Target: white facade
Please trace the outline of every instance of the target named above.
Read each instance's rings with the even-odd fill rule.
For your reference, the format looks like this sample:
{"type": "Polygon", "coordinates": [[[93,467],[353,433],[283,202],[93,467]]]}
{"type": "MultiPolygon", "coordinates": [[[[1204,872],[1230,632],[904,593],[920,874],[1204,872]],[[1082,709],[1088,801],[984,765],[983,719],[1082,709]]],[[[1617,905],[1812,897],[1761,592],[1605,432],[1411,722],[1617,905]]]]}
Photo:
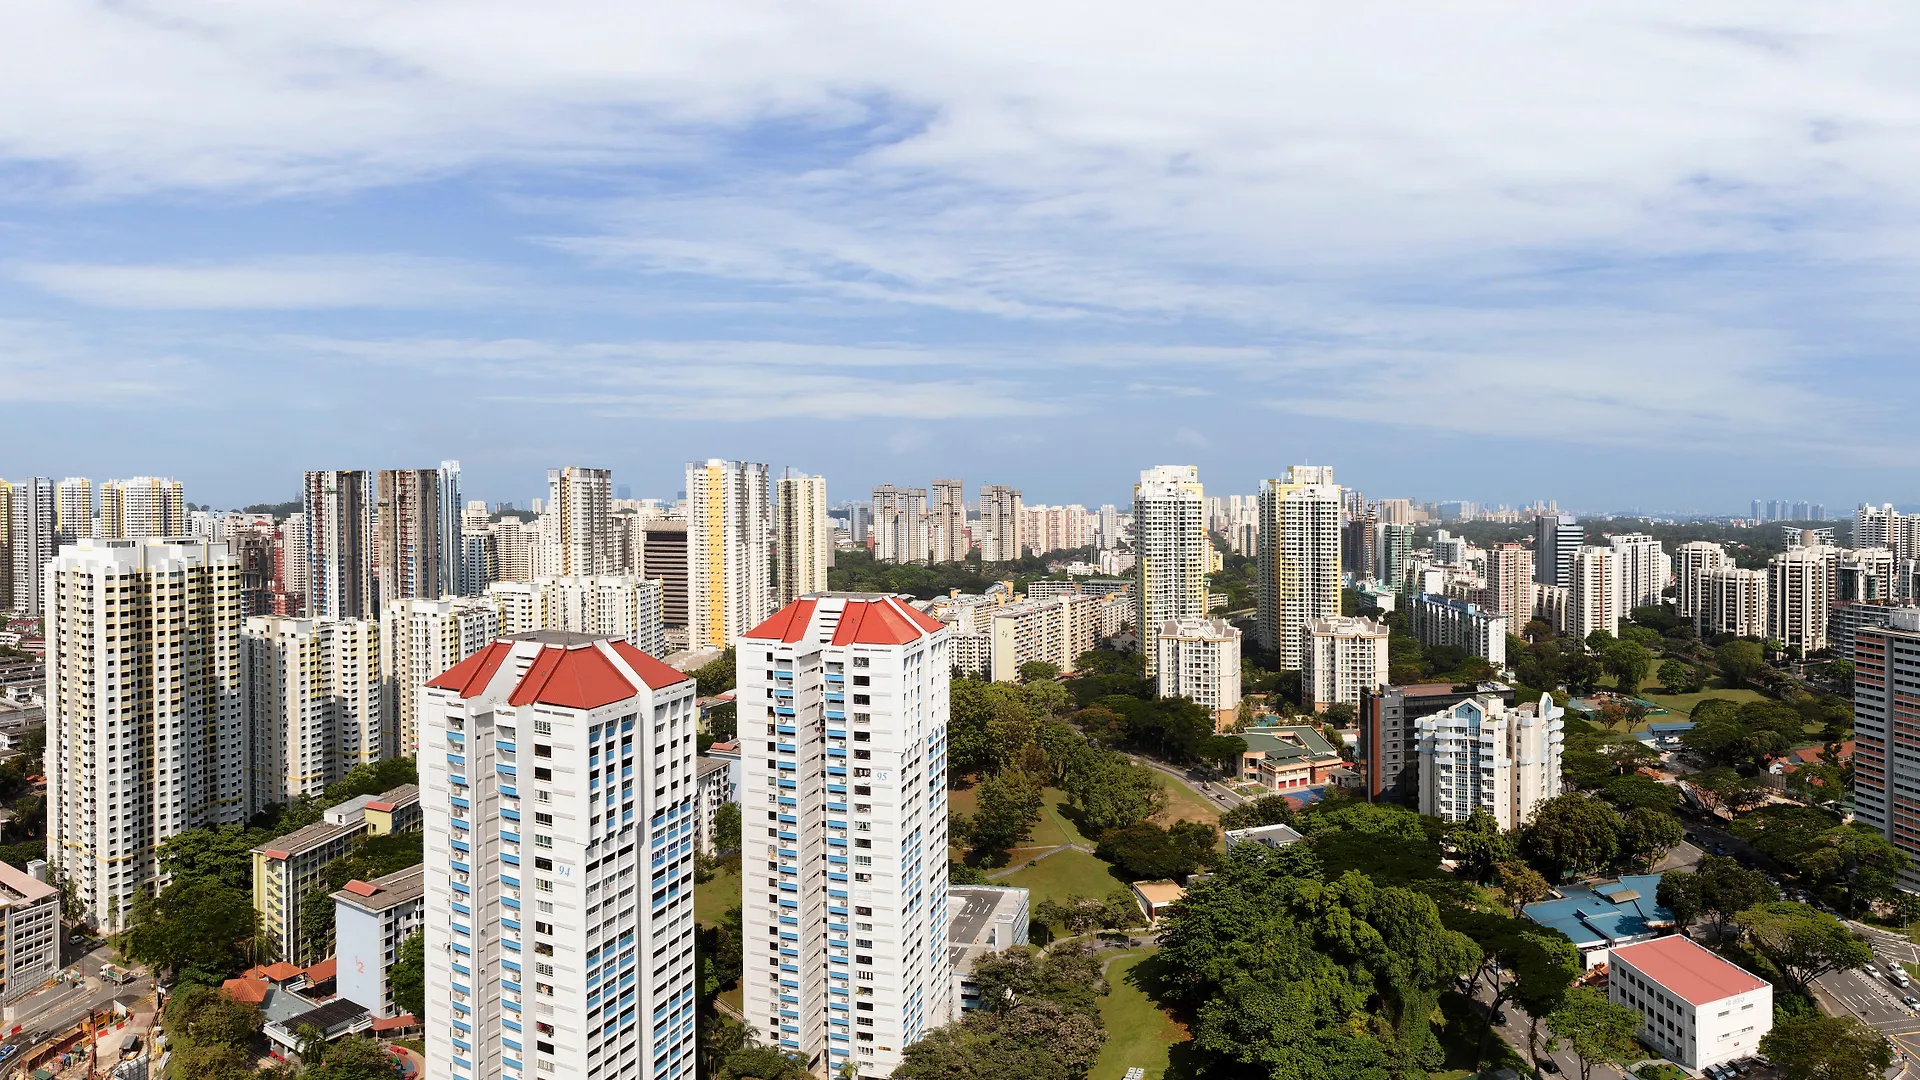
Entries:
{"type": "Polygon", "coordinates": [[[864,1079],[889,1076],[906,1046],[951,1018],[952,992],[948,935],[946,748],[949,673],[948,628],[893,596],[827,594],[798,600],[741,638],[737,653],[740,738],[770,743],[766,757],[743,758],[743,929],[745,942],[743,1014],[769,1044],[805,1056],[816,1072],[835,1075],[849,1062],[864,1079]]]}
{"type": "Polygon", "coordinates": [[[1389,668],[1389,630],[1385,625],[1363,617],[1332,616],[1315,620],[1308,625],[1308,638],[1302,673],[1302,691],[1317,712],[1342,701],[1358,707],[1362,692],[1376,689],[1386,684],[1389,668]]]}
{"type": "Polygon", "coordinates": [[[399,1014],[388,977],[403,942],[424,925],[424,865],[417,865],[369,881],[355,881],[333,895],[337,966],[336,987],[339,996],[367,1008],[376,1017],[387,1018],[399,1014]]]}
{"type": "Polygon", "coordinates": [[[612,486],[610,470],[571,466],[548,471],[548,495],[540,521],[537,572],[545,576],[590,576],[612,572],[615,561],[610,503],[612,486]]]}
{"type": "Polygon", "coordinates": [[[47,863],[35,861],[25,871],[0,862],[0,924],[4,924],[3,938],[4,956],[0,958],[0,1003],[10,1004],[45,986],[60,971],[61,905],[59,890],[44,880],[47,863]]]}
{"type": "Polygon", "coordinates": [[[1412,633],[1423,644],[1431,646],[1458,646],[1483,659],[1496,668],[1505,667],[1508,621],[1501,615],[1472,603],[1435,595],[1418,595],[1410,600],[1406,609],[1412,633]]]}
{"type": "Polygon", "coordinates": [[[95,521],[92,483],[87,477],[69,477],[61,480],[55,485],[55,531],[69,542],[80,537],[93,535],[95,521]]]}
{"type": "Polygon", "coordinates": [[[1613,548],[1587,546],[1577,549],[1572,556],[1568,587],[1567,632],[1583,640],[1594,631],[1602,630],[1617,636],[1621,612],[1619,600],[1619,556],[1613,548]]]}
{"type": "Polygon", "coordinates": [[[1072,673],[1079,657],[1094,647],[1100,636],[1100,597],[1083,594],[1065,594],[1041,598],[1031,598],[994,608],[985,619],[990,651],[989,673],[993,681],[1017,682],[1022,664],[1038,661],[1052,664],[1064,673],[1072,673]]]}
{"type": "Polygon", "coordinates": [[[169,478],[143,476],[122,480],[107,480],[100,487],[100,536],[110,539],[139,539],[182,536],[189,532],[183,486],[179,481],[169,478]]]}
{"type": "Polygon", "coordinates": [[[1575,555],[1584,546],[1584,531],[1574,516],[1569,514],[1547,513],[1536,517],[1534,554],[1536,583],[1571,587],[1570,577],[1575,555]]]}
{"type": "Polygon", "coordinates": [[[434,600],[414,599],[399,600],[381,611],[380,672],[386,683],[384,711],[395,755],[417,756],[419,736],[418,718],[421,690],[429,680],[486,646],[501,634],[500,613],[494,604],[483,598],[451,598],[434,600]]]}
{"type": "Polygon", "coordinates": [[[1280,670],[1301,670],[1305,662],[1307,626],[1312,620],[1341,615],[1341,548],[1342,490],[1334,481],[1331,466],[1291,466],[1285,479],[1269,479],[1261,487],[1258,505],[1259,530],[1257,595],[1259,632],[1263,646],[1278,653],[1280,670]]]}
{"type": "Polygon", "coordinates": [[[203,826],[244,823],[253,813],[241,648],[240,570],[224,543],[82,539],[47,566],[47,805],[48,853],[62,881],[71,883],[92,924],[121,929],[134,896],[156,883],[155,848],[181,831],[203,826]]]}
{"type": "Polygon", "coordinates": [[[53,481],[49,477],[33,477],[10,485],[11,521],[9,540],[12,559],[12,591],[11,602],[13,609],[30,616],[38,616],[46,611],[44,570],[57,553],[53,481]]]}
{"type": "Polygon", "coordinates": [[[1563,711],[1544,693],[1539,702],[1508,708],[1499,698],[1488,696],[1470,698],[1415,722],[1420,773],[1419,812],[1453,822],[1465,821],[1476,807],[1488,810],[1503,831],[1526,824],[1541,801],[1560,795],[1563,728],[1563,711]]]}
{"type": "Polygon", "coordinates": [[[1705,599],[1706,577],[1713,571],[1733,564],[1720,544],[1704,541],[1689,541],[1678,546],[1674,558],[1677,588],[1676,614],[1685,619],[1698,619],[1705,599]]]}
{"type": "Polygon", "coordinates": [[[1158,697],[1185,697],[1206,708],[1214,717],[1216,731],[1223,730],[1235,720],[1241,697],[1241,632],[1222,618],[1198,619],[1190,617],[1165,621],[1157,637],[1156,685],[1158,697]]]}
{"type": "Polygon", "coordinates": [[[827,522],[825,481],[823,476],[783,476],[778,482],[776,503],[779,601],[785,603],[807,594],[826,590],[833,547],[831,532],[827,522]]]}
{"type": "Polygon", "coordinates": [[[1659,541],[1648,534],[1611,535],[1608,539],[1616,558],[1618,616],[1622,618],[1630,617],[1633,609],[1640,606],[1657,606],[1663,602],[1663,594],[1672,577],[1672,559],[1665,552],[1659,541]]]}
{"type": "Polygon", "coordinates": [[[1643,1043],[1674,1062],[1694,1071],[1753,1056],[1773,1023],[1772,984],[1731,963],[1681,933],[1610,949],[1608,980],[1608,1000],[1639,1011],[1645,1020],[1640,1037],[1643,1043]]]}
{"type": "Polygon", "coordinates": [[[1726,564],[1705,572],[1699,579],[1695,629],[1702,638],[1725,634],[1742,637],[1765,638],[1768,630],[1770,577],[1768,571],[1741,569],[1726,564]]]}
{"type": "Polygon", "coordinates": [[[727,648],[746,630],[764,620],[775,609],[771,569],[772,522],[768,494],[768,470],[765,464],[715,459],[702,463],[689,463],[686,470],[687,571],[689,647],[727,648]]]}
{"type": "Polygon", "coordinates": [[[872,509],[873,553],[875,561],[920,564],[929,562],[928,535],[927,490],[922,488],[904,488],[885,483],[873,489],[871,503],[872,509]]]}
{"type": "Polygon", "coordinates": [[[432,1076],[449,1080],[534,1080],[541,1077],[690,1077],[694,1069],[696,990],[693,899],[695,690],[693,681],[622,641],[546,630],[496,642],[430,682],[423,696],[420,765],[424,822],[426,999],[425,1037],[432,1076]]]}
{"type": "Polygon", "coordinates": [[[984,564],[1012,562],[1021,557],[1022,540],[1020,533],[1023,516],[1022,491],[1003,484],[982,485],[980,496],[981,558],[984,564]]]}
{"type": "Polygon", "coordinates": [[[306,615],[344,619],[373,617],[377,611],[372,542],[372,496],[368,474],[359,470],[307,471],[304,481],[304,510],[306,526],[306,615]]]}
{"type": "Polygon", "coordinates": [[[511,635],[537,630],[562,630],[623,639],[651,655],[665,655],[662,587],[660,581],[622,575],[601,575],[584,577],[542,577],[526,582],[501,582],[488,586],[485,596],[497,612],[500,634],[511,635]]]}
{"type": "MultiPolygon", "coordinates": [[[[1137,557],[1139,627],[1158,627],[1170,619],[1207,615],[1207,579],[1213,554],[1206,531],[1204,492],[1196,466],[1157,466],[1143,472],[1134,492],[1134,529],[1137,557]]],[[[1157,658],[1152,650],[1146,651],[1147,675],[1153,675],[1157,658]]]]}
{"type": "Polygon", "coordinates": [[[383,736],[386,728],[379,625],[369,620],[312,619],[257,615],[245,621],[242,640],[249,708],[253,804],[262,807],[285,802],[302,795],[317,795],[355,766],[391,756],[383,736]]]}
{"type": "Polygon", "coordinates": [[[1839,549],[1823,545],[1793,549],[1773,557],[1769,565],[1768,616],[1768,636],[1789,648],[1799,648],[1802,657],[1827,647],[1827,618],[1835,567],[1839,559],[1839,549]]]}

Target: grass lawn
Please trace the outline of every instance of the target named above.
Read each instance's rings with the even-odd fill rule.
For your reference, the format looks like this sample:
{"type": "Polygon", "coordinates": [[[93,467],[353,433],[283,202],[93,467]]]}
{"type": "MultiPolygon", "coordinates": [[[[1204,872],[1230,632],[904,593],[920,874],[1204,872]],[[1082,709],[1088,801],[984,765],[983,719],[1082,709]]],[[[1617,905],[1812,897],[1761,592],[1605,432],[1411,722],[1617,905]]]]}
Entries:
{"type": "Polygon", "coordinates": [[[1140,965],[1156,963],[1157,949],[1118,954],[1109,963],[1106,974],[1111,991],[1101,1000],[1100,1014],[1108,1038],[1089,1076],[1089,1080],[1122,1080],[1130,1067],[1144,1068],[1146,1080],[1161,1080],[1168,1068],[1171,1047],[1188,1039],[1187,1029],[1156,1006],[1130,976],[1140,965]]]}
{"type": "MultiPolygon", "coordinates": [[[[1043,789],[1043,804],[1041,818],[1036,824],[1027,843],[1011,850],[1009,865],[1016,865],[1050,849],[1069,844],[1091,844],[1058,809],[1069,800],[1063,791],[1050,787],[1043,789]]],[[[970,816],[977,812],[978,806],[978,786],[949,792],[949,804],[951,812],[970,816]]],[[[950,849],[950,859],[961,862],[966,851],[956,846],[950,849]]]]}
{"type": "Polygon", "coordinates": [[[1182,781],[1156,769],[1155,777],[1168,796],[1167,805],[1151,819],[1154,824],[1167,827],[1180,820],[1195,820],[1218,824],[1220,814],[1215,804],[1182,781]]]}
{"type": "Polygon", "coordinates": [[[1029,910],[1037,909],[1043,901],[1050,899],[1062,904],[1067,903],[1069,894],[1102,899],[1116,889],[1125,888],[1125,882],[1109,872],[1109,865],[1087,853],[1069,849],[1042,860],[1035,866],[1025,867],[1006,877],[994,879],[993,884],[1029,889],[1029,910]]]}
{"type": "Polygon", "coordinates": [[[1684,720],[1690,715],[1692,710],[1700,701],[1710,698],[1723,698],[1739,703],[1761,700],[1765,697],[1750,688],[1726,686],[1721,679],[1715,678],[1702,693],[1671,695],[1660,692],[1661,684],[1656,676],[1650,675],[1644,682],[1638,696],[1656,703],[1669,712],[1671,717],[1652,717],[1653,720],[1684,720]]]}
{"type": "Polygon", "coordinates": [[[730,868],[718,873],[708,881],[695,887],[695,912],[700,926],[716,926],[720,916],[728,909],[741,904],[741,880],[739,875],[730,868]]]}

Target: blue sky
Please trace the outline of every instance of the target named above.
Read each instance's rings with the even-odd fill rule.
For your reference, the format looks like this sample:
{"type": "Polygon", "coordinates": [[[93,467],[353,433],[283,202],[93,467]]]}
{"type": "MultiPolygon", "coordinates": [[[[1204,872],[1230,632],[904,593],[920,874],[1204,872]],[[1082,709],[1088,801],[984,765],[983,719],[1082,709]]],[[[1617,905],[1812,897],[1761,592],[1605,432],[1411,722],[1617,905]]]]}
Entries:
{"type": "Polygon", "coordinates": [[[303,468],[427,466],[457,456],[476,497],[525,500],[557,464],[607,466],[638,494],[673,495],[685,459],[730,455],[824,473],[836,500],[884,481],[1013,481],[1034,501],[1124,502],[1139,468],[1195,462],[1215,493],[1245,492],[1294,461],[1325,463],[1370,495],[1734,511],[1754,497],[1913,502],[1916,233],[1920,10],[1891,4],[1465,5],[1230,3],[602,3],[137,0],[94,5],[18,0],[0,42],[0,476],[173,474],[215,506],[292,496],[303,468]]]}

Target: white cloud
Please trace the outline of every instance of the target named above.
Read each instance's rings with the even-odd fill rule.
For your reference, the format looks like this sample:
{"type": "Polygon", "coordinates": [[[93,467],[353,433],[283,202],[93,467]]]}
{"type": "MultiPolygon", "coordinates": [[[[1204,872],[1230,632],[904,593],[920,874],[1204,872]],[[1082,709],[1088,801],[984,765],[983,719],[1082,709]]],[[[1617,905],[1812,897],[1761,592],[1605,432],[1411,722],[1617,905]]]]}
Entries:
{"type": "Polygon", "coordinates": [[[392,255],[332,257],[269,257],[242,261],[163,264],[25,263],[8,268],[12,277],[34,287],[65,298],[100,307],[163,310],[276,310],[469,306],[502,300],[510,293],[498,272],[460,262],[392,255]]]}
{"type": "Polygon", "coordinates": [[[12,405],[42,405],[55,404],[114,407],[183,401],[194,396],[190,391],[205,370],[199,362],[174,350],[147,348],[125,351],[105,348],[70,328],[36,321],[0,319],[0,402],[12,405]]]}

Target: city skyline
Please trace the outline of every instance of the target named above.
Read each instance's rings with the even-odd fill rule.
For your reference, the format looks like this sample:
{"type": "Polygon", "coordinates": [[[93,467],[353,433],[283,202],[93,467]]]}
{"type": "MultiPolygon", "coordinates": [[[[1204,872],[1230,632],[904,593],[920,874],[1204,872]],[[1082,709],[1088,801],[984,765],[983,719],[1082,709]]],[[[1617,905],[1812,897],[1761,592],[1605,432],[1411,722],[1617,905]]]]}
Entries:
{"type": "Polygon", "coordinates": [[[0,90],[47,106],[0,118],[0,401],[10,408],[0,443],[9,474],[125,475],[135,447],[168,447],[167,465],[216,503],[269,498],[303,468],[463,460],[472,491],[527,497],[526,477],[563,460],[615,469],[639,489],[670,492],[677,462],[713,456],[803,466],[854,492],[893,477],[1007,477],[1037,502],[1118,501],[1130,476],[1157,463],[1194,463],[1222,489],[1246,492],[1281,463],[1334,461],[1361,491],[1446,486],[1494,503],[1563,491],[1566,506],[1731,509],[1772,489],[1840,506],[1895,489],[1916,445],[1902,421],[1916,393],[1904,292],[1916,204],[1902,167],[1915,135],[1887,122],[1914,93],[1886,76],[1903,12],[1829,26],[1817,11],[1613,10],[1317,12],[1109,6],[1093,33],[1069,12],[803,8],[779,17],[724,2],[670,15],[573,0],[549,7],[411,5],[362,17],[292,5],[219,7],[178,23],[112,7],[34,12],[1,52],[0,90]],[[1269,464],[1248,466],[1239,445],[1284,442],[1269,464]]]}

